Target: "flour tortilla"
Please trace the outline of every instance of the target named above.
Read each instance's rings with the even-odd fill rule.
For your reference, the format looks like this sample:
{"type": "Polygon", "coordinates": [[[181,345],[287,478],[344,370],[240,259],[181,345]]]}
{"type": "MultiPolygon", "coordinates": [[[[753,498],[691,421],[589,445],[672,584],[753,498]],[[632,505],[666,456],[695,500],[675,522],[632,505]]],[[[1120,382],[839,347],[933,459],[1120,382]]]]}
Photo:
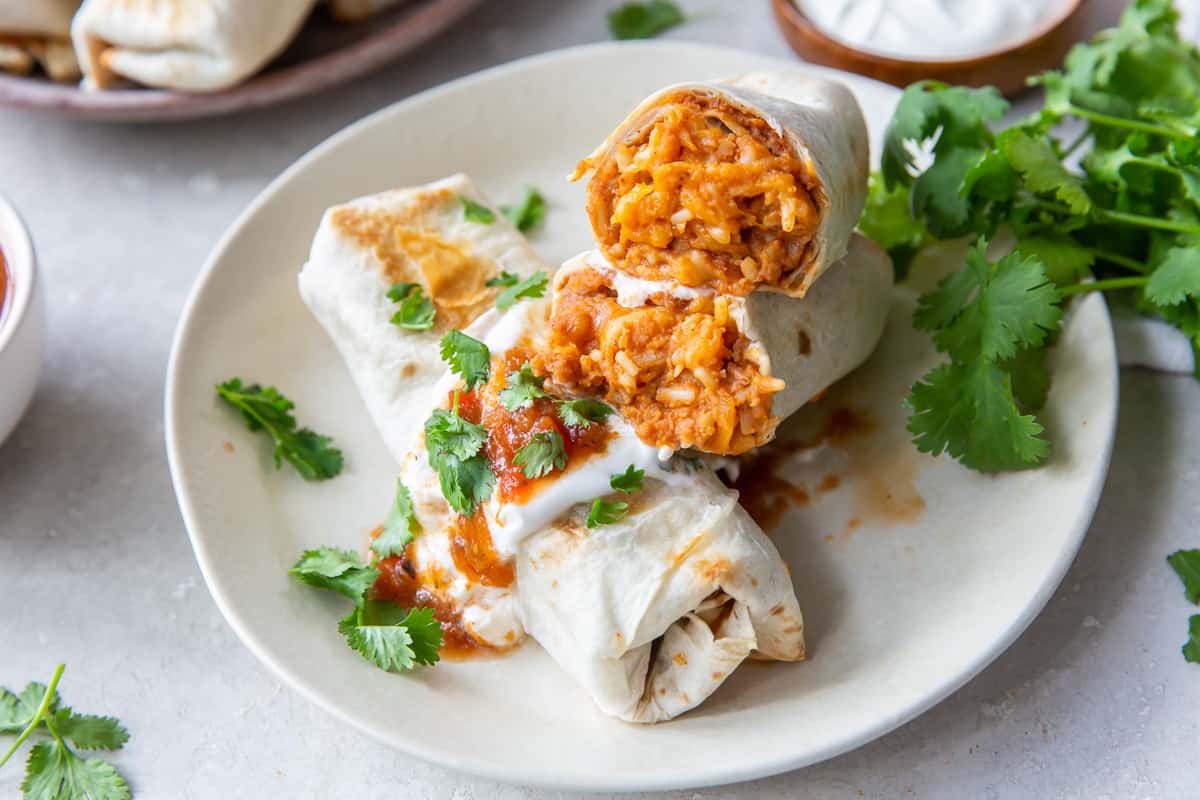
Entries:
{"type": "Polygon", "coordinates": [[[90,0],[85,0],[72,24],[71,33],[88,88],[105,89],[130,81],[151,87],[196,92],[215,91],[231,87],[257,72],[290,43],[317,0],[90,0]]]}
{"type": "MultiPolygon", "coordinates": [[[[655,121],[659,112],[679,98],[688,95],[717,95],[745,113],[762,118],[793,147],[799,157],[810,164],[820,184],[814,198],[821,218],[805,263],[780,286],[764,285],[760,288],[803,297],[820,276],[846,254],[846,248],[865,204],[869,166],[869,146],[865,121],[854,95],[843,84],[796,70],[752,72],[718,81],[675,84],[656,92],[641,102],[585,161],[595,168],[612,156],[617,144],[632,137],[655,121]]],[[[591,223],[598,236],[606,221],[592,218],[591,223]]]]}
{"type": "Polygon", "coordinates": [[[584,523],[588,509],[580,507],[541,534],[529,538],[517,558],[517,579],[522,617],[526,630],[590,694],[602,712],[630,722],[651,723],[671,719],[704,702],[747,657],[789,661],[804,659],[803,621],[787,568],[775,547],[737,502],[737,496],[707,471],[693,474],[686,485],[648,481],[642,492],[629,498],[630,512],[621,522],[590,529],[584,523]]]}
{"type": "Polygon", "coordinates": [[[433,405],[430,392],[446,370],[438,351],[438,341],[449,328],[462,329],[493,306],[497,291],[484,283],[504,270],[525,277],[547,268],[523,237],[464,174],[422,186],[366,196],[327,210],[315,236],[310,255],[299,276],[300,295],[336,345],[388,448],[398,457],[409,450],[412,433],[420,428],[433,405]],[[386,296],[394,282],[417,282],[438,308],[437,323],[431,331],[407,331],[389,322],[399,306],[386,296]],[[489,225],[465,220],[460,196],[493,209],[495,220],[489,225]],[[420,238],[406,243],[402,230],[420,238]]]}
{"type": "Polygon", "coordinates": [[[70,27],[72,18],[79,5],[79,0],[0,0],[0,69],[17,74],[27,74],[39,65],[52,80],[63,82],[77,80],[80,76],[80,69],[70,41],[70,27]]]}

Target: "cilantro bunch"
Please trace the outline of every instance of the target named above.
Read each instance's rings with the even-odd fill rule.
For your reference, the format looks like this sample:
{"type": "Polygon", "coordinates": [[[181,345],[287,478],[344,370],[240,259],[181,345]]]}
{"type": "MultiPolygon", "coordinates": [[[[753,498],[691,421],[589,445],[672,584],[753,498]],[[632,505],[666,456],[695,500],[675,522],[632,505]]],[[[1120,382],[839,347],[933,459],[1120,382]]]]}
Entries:
{"type": "Polygon", "coordinates": [[[28,800],[129,800],[131,793],[124,779],[110,763],[99,758],[83,758],[75,750],[119,750],[129,738],[128,733],[116,718],[77,713],[62,704],[56,689],[66,665],[58,664],[48,685],[31,682],[18,694],[0,687],[0,734],[16,734],[17,738],[0,757],[1,768],[31,736],[42,738],[32,748],[27,759],[24,779],[21,784],[22,796],[28,800]]]}
{"type": "Polygon", "coordinates": [[[1135,0],[1117,26],[1070,51],[1063,68],[1034,79],[1046,92],[1041,111],[997,133],[992,129],[1009,107],[994,88],[972,89],[925,81],[907,88],[886,131],[880,174],[874,176],[860,228],[889,251],[902,279],[914,255],[933,241],[964,238],[974,242],[962,268],[921,298],[914,324],[929,332],[950,361],[925,375],[908,396],[909,428],[919,449],[934,454],[948,452],[971,468],[986,471],[1018,469],[1042,464],[1051,451],[1036,416],[1051,384],[1043,362],[1061,324],[1063,306],[1073,295],[1100,290],[1117,293],[1141,312],[1167,321],[1189,336],[1200,365],[1200,54],[1176,32],[1177,13],[1168,0],[1135,0]],[[1001,229],[1016,236],[1013,252],[993,262],[987,258],[987,244],[1001,229]]]}

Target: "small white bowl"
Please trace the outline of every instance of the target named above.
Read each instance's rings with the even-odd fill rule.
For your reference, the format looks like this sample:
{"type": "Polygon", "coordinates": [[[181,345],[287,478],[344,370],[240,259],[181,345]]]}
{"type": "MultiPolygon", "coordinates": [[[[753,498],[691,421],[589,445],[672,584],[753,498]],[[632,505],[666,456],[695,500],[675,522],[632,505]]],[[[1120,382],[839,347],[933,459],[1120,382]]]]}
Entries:
{"type": "Polygon", "coordinates": [[[26,228],[14,208],[0,195],[0,246],[7,264],[9,282],[8,295],[0,312],[0,444],[4,441],[15,427],[29,405],[40,376],[45,354],[45,311],[34,249],[26,228]]]}

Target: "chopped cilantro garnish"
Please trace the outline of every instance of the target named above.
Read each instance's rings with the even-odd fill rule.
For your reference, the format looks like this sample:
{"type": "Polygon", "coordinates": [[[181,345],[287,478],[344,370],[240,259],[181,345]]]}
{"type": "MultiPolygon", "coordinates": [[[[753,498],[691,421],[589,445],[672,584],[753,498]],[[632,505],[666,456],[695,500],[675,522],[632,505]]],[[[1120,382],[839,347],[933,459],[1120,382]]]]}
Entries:
{"type": "Polygon", "coordinates": [[[486,456],[482,451],[487,439],[487,431],[483,426],[466,421],[454,408],[450,410],[435,410],[425,424],[426,444],[430,466],[438,473],[442,493],[447,502],[456,512],[465,516],[472,515],[479,503],[485,502],[490,496],[495,483],[495,477],[486,456]]]}
{"type": "Polygon", "coordinates": [[[485,344],[457,330],[452,330],[443,336],[440,342],[440,353],[442,360],[447,363],[451,371],[461,377],[469,390],[488,380],[490,373],[490,352],[485,344]]]}
{"type": "Polygon", "coordinates": [[[534,399],[548,397],[547,393],[543,389],[544,378],[534,374],[528,362],[522,365],[519,371],[509,374],[506,388],[499,393],[499,398],[503,406],[511,412],[530,405],[534,399]]]}
{"type": "Polygon", "coordinates": [[[644,474],[644,470],[636,469],[632,464],[622,473],[612,475],[610,479],[610,485],[612,489],[625,493],[633,493],[641,490],[643,486],[644,474]]]}
{"type": "Polygon", "coordinates": [[[220,398],[238,410],[250,431],[266,431],[274,441],[274,462],[277,470],[281,468],[282,461],[287,460],[306,480],[321,480],[331,478],[339,474],[343,466],[343,454],[332,446],[332,439],[305,428],[298,428],[295,417],[291,414],[294,404],[272,386],[264,388],[257,384],[243,386],[241,379],[236,377],[214,387],[220,398]]]}
{"type": "Polygon", "coordinates": [[[422,331],[432,328],[436,317],[436,307],[420,286],[414,283],[396,283],[389,290],[386,297],[399,304],[399,308],[390,320],[392,324],[406,330],[422,331]]]}
{"type": "Polygon", "coordinates": [[[501,311],[506,311],[521,299],[534,299],[544,296],[548,283],[548,275],[543,271],[537,271],[533,275],[510,286],[498,295],[496,301],[496,307],[501,311]]]}
{"type": "Polygon", "coordinates": [[[675,3],[664,0],[650,0],[650,2],[628,2],[609,12],[608,19],[610,30],[614,38],[622,40],[650,38],[685,21],[685,16],[675,3]]]}
{"type": "Polygon", "coordinates": [[[482,224],[492,224],[495,220],[495,213],[488,207],[459,194],[458,198],[463,210],[464,220],[482,224]]]}
{"type": "Polygon", "coordinates": [[[539,225],[543,221],[545,213],[545,201],[542,195],[533,187],[526,187],[525,193],[521,203],[515,206],[505,206],[501,208],[502,212],[520,232],[526,232],[539,225]]]}
{"type": "Polygon", "coordinates": [[[520,280],[520,276],[514,273],[502,271],[499,275],[486,280],[485,285],[489,287],[509,287],[517,284],[520,280]]]}
{"type": "Polygon", "coordinates": [[[607,501],[601,498],[597,498],[593,502],[586,519],[586,525],[589,529],[618,522],[624,518],[628,510],[628,503],[619,501],[607,501]]]}
{"type": "Polygon", "coordinates": [[[385,557],[403,554],[405,548],[420,531],[420,525],[417,519],[410,492],[402,481],[398,479],[395,497],[380,534],[372,540],[370,547],[380,557],[385,557]]]}
{"type": "Polygon", "coordinates": [[[558,414],[565,424],[574,427],[587,427],[593,423],[603,422],[613,411],[612,407],[603,402],[590,399],[579,399],[559,402],[558,414]]]}
{"type": "Polygon", "coordinates": [[[516,452],[513,462],[521,467],[525,476],[530,479],[542,477],[556,469],[561,470],[565,468],[567,461],[567,456],[563,439],[556,430],[536,432],[531,439],[516,452]]]}

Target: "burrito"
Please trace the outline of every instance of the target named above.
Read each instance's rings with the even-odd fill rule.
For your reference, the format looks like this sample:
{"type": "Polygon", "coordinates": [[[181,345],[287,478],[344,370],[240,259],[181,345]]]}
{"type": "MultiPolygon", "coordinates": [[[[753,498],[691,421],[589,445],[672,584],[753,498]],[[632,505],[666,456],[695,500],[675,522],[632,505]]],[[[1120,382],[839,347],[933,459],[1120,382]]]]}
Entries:
{"type": "Polygon", "coordinates": [[[865,201],[868,169],[868,138],[862,113],[852,93],[842,84],[797,72],[747,74],[729,81],[681,84],[663,89],[643,101],[574,172],[574,180],[591,173],[587,188],[587,210],[598,247],[614,265],[631,276],[744,295],[759,287],[802,298],[822,273],[842,258],[865,201]]]}
{"type": "Polygon", "coordinates": [[[498,288],[486,285],[503,271],[524,278],[547,269],[525,239],[486,199],[469,178],[461,174],[423,186],[367,196],[327,210],[316,233],[308,259],[299,276],[300,295],[338,349],[387,445],[399,458],[424,420],[415,410],[429,407],[428,393],[446,370],[438,355],[438,339],[449,329],[462,329],[495,304],[498,288]],[[426,302],[433,319],[418,318],[416,328],[394,324],[402,302],[426,302]],[[494,219],[488,224],[466,218],[464,199],[488,209],[494,219]],[[387,295],[396,285],[408,285],[407,294],[398,302],[387,295]]]}
{"type": "Polygon", "coordinates": [[[562,412],[562,399],[534,390],[522,400],[503,394],[516,384],[539,385],[527,367],[548,315],[547,303],[535,300],[501,314],[489,312],[466,330],[487,347],[491,367],[486,381],[469,389],[457,375],[447,373],[433,391],[438,412],[482,428],[477,479],[485,468],[493,485],[485,499],[451,488],[431,465],[441,444],[431,443],[429,427],[401,457],[401,479],[412,495],[421,530],[400,561],[401,600],[433,607],[453,643],[496,650],[511,647],[530,634],[590,694],[603,712],[636,723],[668,720],[703,702],[746,657],[792,661],[804,658],[803,622],[786,567],[773,545],[713,474],[664,461],[615,413],[584,421],[562,412]],[[522,452],[540,437],[557,438],[557,453],[531,474],[522,452]],[[607,517],[597,513],[599,503],[608,504],[607,517]]]}
{"type": "Polygon", "coordinates": [[[77,80],[80,76],[80,68],[70,41],[71,20],[79,4],[79,0],[0,0],[0,69],[17,74],[28,74],[38,65],[53,80],[64,82],[77,80]]]}
{"type": "Polygon", "coordinates": [[[594,250],[570,260],[556,273],[550,327],[533,361],[534,368],[568,393],[602,397],[632,423],[643,442],[671,450],[686,448],[719,455],[737,455],[770,441],[780,421],[868,358],[883,331],[893,272],[887,255],[869,239],[855,234],[844,257],[802,299],[775,292],[756,291],[744,297],[630,276],[594,250]]]}
{"type": "Polygon", "coordinates": [[[736,501],[737,493],[724,488],[710,472],[692,473],[684,485],[651,481],[631,503],[629,515],[615,524],[588,529],[581,505],[530,540],[516,558],[521,614],[528,633],[586,690],[604,713],[632,722],[650,723],[668,720],[702,703],[748,657],[786,661],[804,659],[803,622],[787,568],[773,544],[736,501]]]}
{"type": "Polygon", "coordinates": [[[246,2],[242,0],[195,0],[185,3],[178,0],[85,0],[70,29],[87,88],[106,89],[127,81],[158,88],[203,92],[229,88],[257,72],[289,44],[314,6],[316,0],[273,0],[269,2],[246,2]]]}

